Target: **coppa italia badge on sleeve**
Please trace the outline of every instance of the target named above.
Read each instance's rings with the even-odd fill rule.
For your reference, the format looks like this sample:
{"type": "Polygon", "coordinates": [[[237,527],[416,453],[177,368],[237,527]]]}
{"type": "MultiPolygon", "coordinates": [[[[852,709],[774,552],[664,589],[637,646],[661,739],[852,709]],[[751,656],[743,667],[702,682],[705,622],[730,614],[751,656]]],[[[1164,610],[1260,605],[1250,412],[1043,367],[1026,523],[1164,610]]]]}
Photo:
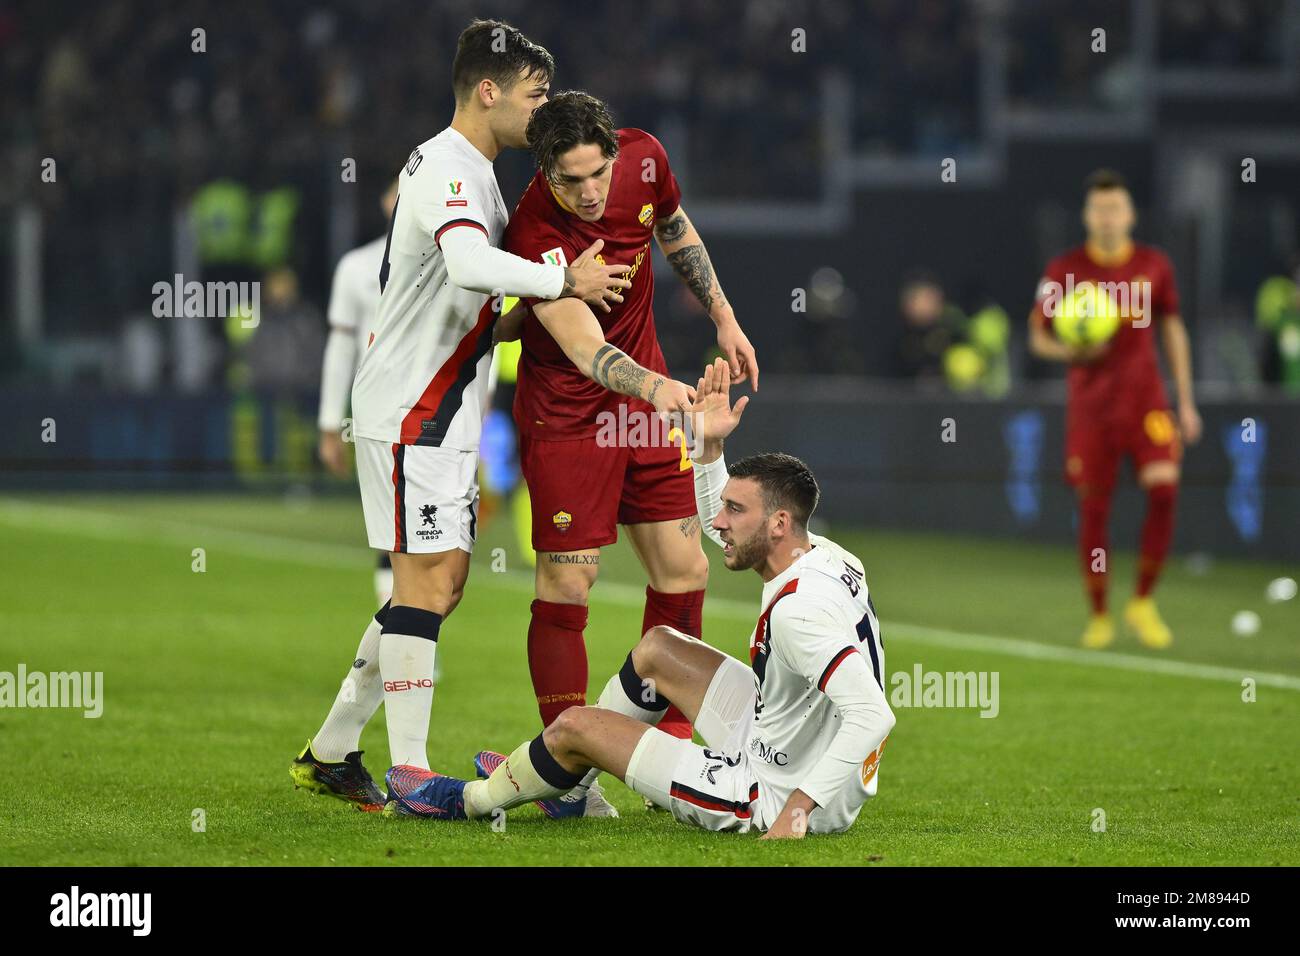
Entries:
{"type": "Polygon", "coordinates": [[[446,206],[451,207],[466,207],[468,202],[463,193],[463,181],[452,180],[447,182],[446,193],[446,206]]]}
{"type": "Polygon", "coordinates": [[[542,254],[542,261],[548,264],[565,267],[568,265],[566,257],[562,248],[558,247],[557,248],[547,251],[542,254]]]}

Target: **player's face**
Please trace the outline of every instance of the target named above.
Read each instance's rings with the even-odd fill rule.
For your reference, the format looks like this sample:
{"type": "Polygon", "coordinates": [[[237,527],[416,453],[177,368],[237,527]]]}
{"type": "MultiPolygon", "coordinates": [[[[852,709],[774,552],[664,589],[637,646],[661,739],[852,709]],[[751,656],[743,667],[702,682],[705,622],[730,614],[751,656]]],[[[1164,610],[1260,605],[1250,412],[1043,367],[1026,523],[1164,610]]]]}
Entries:
{"type": "Polygon", "coordinates": [[[612,177],[614,160],[607,158],[597,144],[582,144],[574,147],[559,157],[551,185],[559,199],[581,219],[590,222],[598,221],[604,214],[612,177]]]}
{"type": "Polygon", "coordinates": [[[1128,239],[1135,223],[1135,215],[1129,193],[1126,189],[1093,189],[1087,196],[1083,213],[1084,225],[1090,239],[1105,246],[1117,245],[1128,239]]]}
{"type": "Polygon", "coordinates": [[[497,114],[495,119],[496,137],[510,148],[527,148],[526,129],[533,112],[547,101],[549,81],[521,73],[520,78],[502,96],[493,112],[497,114]]]}
{"type": "Polygon", "coordinates": [[[724,543],[724,562],[730,570],[748,570],[758,568],[767,559],[773,544],[770,533],[769,518],[765,513],[759,483],[751,479],[730,479],[722,491],[722,506],[711,526],[718,532],[724,543]]]}

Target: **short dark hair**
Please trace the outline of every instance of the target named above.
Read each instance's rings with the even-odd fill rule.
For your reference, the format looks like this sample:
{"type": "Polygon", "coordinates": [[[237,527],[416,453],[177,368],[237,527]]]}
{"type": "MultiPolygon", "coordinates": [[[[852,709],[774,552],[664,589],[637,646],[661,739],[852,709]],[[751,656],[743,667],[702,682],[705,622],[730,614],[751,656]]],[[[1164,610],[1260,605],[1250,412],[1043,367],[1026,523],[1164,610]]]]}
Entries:
{"type": "Polygon", "coordinates": [[[1128,186],[1124,177],[1118,172],[1109,168],[1100,168],[1095,170],[1087,176],[1084,182],[1085,192],[1085,197],[1095,191],[1102,191],[1118,189],[1128,190],[1128,186]]]}
{"type": "Polygon", "coordinates": [[[781,509],[788,510],[797,526],[805,528],[819,501],[820,493],[815,477],[804,462],[789,454],[770,452],[746,457],[730,464],[727,469],[730,477],[754,479],[760,484],[764,506],[768,514],[781,509]]]}
{"type": "Polygon", "coordinates": [[[582,91],[566,91],[555,95],[533,113],[527,128],[527,141],[539,168],[548,181],[553,181],[560,155],[579,145],[596,144],[607,159],[616,159],[619,150],[617,129],[607,106],[601,100],[582,91]]]}
{"type": "Polygon", "coordinates": [[[505,90],[511,89],[522,73],[529,78],[549,83],[556,71],[553,56],[544,47],[531,41],[516,28],[503,21],[476,19],[460,34],[452,70],[453,90],[457,103],[463,103],[483,78],[491,79],[505,90]]]}

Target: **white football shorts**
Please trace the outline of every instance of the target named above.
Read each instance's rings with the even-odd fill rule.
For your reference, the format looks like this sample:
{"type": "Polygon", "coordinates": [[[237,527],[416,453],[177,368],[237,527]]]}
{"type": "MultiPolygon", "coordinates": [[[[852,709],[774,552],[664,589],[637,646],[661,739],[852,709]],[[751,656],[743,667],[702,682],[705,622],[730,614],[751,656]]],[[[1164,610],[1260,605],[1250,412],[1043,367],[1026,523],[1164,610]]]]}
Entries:
{"type": "Polygon", "coordinates": [[[753,671],[738,660],[728,657],[714,674],[694,726],[706,742],[705,748],[653,728],[644,734],[630,757],[625,783],[657,805],[669,809],[679,821],[711,830],[746,832],[752,827],[766,828],[758,818],[759,790],[745,748],[757,697],[757,683],[753,671]]]}
{"type": "Polygon", "coordinates": [[[478,475],[478,452],[419,445],[404,445],[357,437],[356,460],[369,546],[378,550],[407,553],[434,553],[457,549],[472,553],[475,538],[479,498],[478,475]]]}

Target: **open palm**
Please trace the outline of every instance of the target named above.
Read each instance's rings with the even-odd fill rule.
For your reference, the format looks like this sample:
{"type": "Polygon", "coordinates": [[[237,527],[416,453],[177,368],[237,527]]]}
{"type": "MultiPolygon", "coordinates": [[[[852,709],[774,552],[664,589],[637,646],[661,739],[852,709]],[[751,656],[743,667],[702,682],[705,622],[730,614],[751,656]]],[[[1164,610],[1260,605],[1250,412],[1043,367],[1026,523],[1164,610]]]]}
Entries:
{"type": "Polygon", "coordinates": [[[695,400],[690,409],[693,430],[697,441],[721,441],[730,435],[738,425],[744,410],[749,401],[749,396],[740,397],[733,406],[729,394],[731,379],[730,369],[725,358],[719,358],[707,367],[697,386],[695,400]]]}

